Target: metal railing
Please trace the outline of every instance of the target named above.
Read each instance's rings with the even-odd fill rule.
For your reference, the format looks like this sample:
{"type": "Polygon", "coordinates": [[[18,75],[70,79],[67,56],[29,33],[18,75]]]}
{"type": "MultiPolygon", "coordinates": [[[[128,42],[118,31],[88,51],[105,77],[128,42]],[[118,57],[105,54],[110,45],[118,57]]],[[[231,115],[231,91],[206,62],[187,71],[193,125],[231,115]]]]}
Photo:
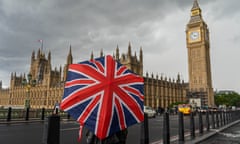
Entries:
{"type": "MultiPolygon", "coordinates": [[[[25,121],[32,120],[44,120],[44,118],[49,116],[53,114],[55,112],[51,109],[44,109],[46,108],[38,109],[28,109],[30,108],[24,109],[13,109],[10,107],[7,109],[0,109],[0,122],[4,122],[5,121],[9,122],[10,121],[18,121],[27,120],[25,121]]],[[[70,118],[68,114],[66,112],[60,111],[57,114],[63,118],[70,118]]]]}
{"type": "MultiPolygon", "coordinates": [[[[227,111],[220,110],[216,111],[207,111],[207,112],[203,114],[202,112],[192,113],[191,112],[189,121],[190,125],[190,135],[191,140],[193,140],[198,137],[196,135],[196,131],[200,134],[202,134],[213,129],[221,128],[222,127],[240,119],[240,110],[229,110],[227,111]],[[204,120],[202,115],[205,115],[204,120]],[[205,123],[202,122],[204,121],[205,123]],[[198,129],[195,128],[197,127],[198,129]]],[[[70,119],[70,116],[66,113],[62,111],[55,111],[48,109],[43,109],[45,108],[39,109],[13,109],[10,107],[7,109],[0,109],[0,121],[6,121],[4,122],[23,120],[23,121],[34,120],[40,120],[44,121],[44,117],[48,117],[48,125],[52,125],[50,123],[51,118],[55,116],[59,117],[58,121],[63,118],[70,119]]],[[[170,135],[171,132],[169,122],[170,124],[169,114],[167,111],[163,116],[162,143],[165,144],[170,144],[171,140],[170,135]]],[[[143,144],[149,144],[149,135],[148,118],[146,113],[144,117],[145,119],[141,126],[141,132],[140,143],[143,144]]],[[[185,135],[184,126],[187,122],[183,120],[185,119],[182,117],[185,116],[181,113],[178,113],[178,137],[177,141],[180,143],[184,143],[185,139],[185,135]]],[[[53,132],[47,132],[50,133],[56,133],[53,131],[59,131],[57,127],[56,129],[52,129],[53,132]]],[[[49,137],[52,135],[48,134],[47,136],[49,137]]]]}
{"type": "MultiPolygon", "coordinates": [[[[199,134],[203,134],[205,132],[210,131],[210,129],[214,129],[224,127],[224,126],[240,119],[240,110],[218,110],[216,111],[208,111],[204,113],[203,112],[191,113],[190,116],[190,122],[189,120],[190,126],[190,136],[191,140],[193,140],[198,137],[196,135],[196,130],[199,134]],[[203,114],[205,115],[204,120],[203,119],[203,114]],[[198,127],[198,129],[194,128],[198,127]],[[202,122],[205,121],[205,123],[202,122]]],[[[163,116],[162,142],[164,144],[170,144],[171,140],[170,135],[171,132],[169,123],[170,123],[169,117],[169,113],[165,112],[163,116]]],[[[184,143],[185,139],[185,135],[184,126],[186,124],[186,120],[184,123],[183,113],[179,112],[178,115],[178,140],[177,138],[178,143],[184,143]]],[[[141,133],[141,144],[149,144],[149,135],[148,122],[144,122],[143,124],[142,122],[141,133]]],[[[148,121],[148,117],[146,115],[144,121],[148,121]]]]}

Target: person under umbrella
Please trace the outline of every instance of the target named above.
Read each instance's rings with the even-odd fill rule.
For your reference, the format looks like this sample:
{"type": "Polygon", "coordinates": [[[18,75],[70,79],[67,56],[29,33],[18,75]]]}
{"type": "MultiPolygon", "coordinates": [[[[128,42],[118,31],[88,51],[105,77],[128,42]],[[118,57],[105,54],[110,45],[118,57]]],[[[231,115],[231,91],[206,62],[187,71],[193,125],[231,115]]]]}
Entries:
{"type": "Polygon", "coordinates": [[[128,127],[137,123],[141,123],[144,119],[143,105],[144,99],[144,93],[143,78],[137,75],[115,60],[109,55],[102,57],[98,58],[76,64],[69,65],[66,84],[65,82],[64,94],[63,98],[61,102],[61,109],[67,112],[80,123],[80,139],[81,137],[81,132],[83,125],[100,140],[103,141],[114,135],[117,135],[118,132],[124,131],[128,127]]]}

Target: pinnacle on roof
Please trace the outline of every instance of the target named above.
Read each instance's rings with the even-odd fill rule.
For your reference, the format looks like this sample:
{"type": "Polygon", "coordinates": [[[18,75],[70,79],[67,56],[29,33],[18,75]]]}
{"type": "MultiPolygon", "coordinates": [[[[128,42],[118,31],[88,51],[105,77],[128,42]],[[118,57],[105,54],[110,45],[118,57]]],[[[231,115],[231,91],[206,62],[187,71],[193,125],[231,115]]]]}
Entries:
{"type": "Polygon", "coordinates": [[[195,9],[199,9],[200,8],[197,0],[194,0],[194,1],[193,5],[192,10],[195,9]]]}

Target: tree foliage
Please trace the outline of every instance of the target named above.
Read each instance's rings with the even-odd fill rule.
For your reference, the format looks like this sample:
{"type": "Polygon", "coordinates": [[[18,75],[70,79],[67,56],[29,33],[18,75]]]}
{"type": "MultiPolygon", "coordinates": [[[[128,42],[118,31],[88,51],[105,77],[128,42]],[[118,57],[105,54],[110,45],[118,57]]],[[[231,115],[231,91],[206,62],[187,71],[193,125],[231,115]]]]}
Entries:
{"type": "Polygon", "coordinates": [[[222,105],[231,106],[235,106],[239,107],[240,105],[240,95],[237,93],[234,92],[232,93],[227,94],[223,93],[219,93],[215,94],[215,103],[217,106],[222,105]]]}
{"type": "Polygon", "coordinates": [[[175,103],[171,103],[169,106],[169,108],[172,108],[179,105],[180,104],[187,104],[187,102],[173,102],[175,103]]]}

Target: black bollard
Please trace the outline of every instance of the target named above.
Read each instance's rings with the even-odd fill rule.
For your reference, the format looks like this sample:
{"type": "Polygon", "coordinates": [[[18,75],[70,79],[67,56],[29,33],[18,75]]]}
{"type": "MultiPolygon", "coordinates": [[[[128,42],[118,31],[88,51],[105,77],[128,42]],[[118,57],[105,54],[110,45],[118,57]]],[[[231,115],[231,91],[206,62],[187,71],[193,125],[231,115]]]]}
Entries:
{"type": "Polygon", "coordinates": [[[232,111],[232,122],[236,121],[235,120],[235,113],[236,112],[232,111]]]}
{"type": "Polygon", "coordinates": [[[222,110],[222,126],[226,125],[225,124],[225,112],[226,111],[222,110]]]}
{"type": "Polygon", "coordinates": [[[229,122],[229,111],[227,111],[226,114],[226,124],[230,123],[229,122]]]}
{"type": "Polygon", "coordinates": [[[7,121],[11,121],[11,117],[12,109],[10,106],[8,109],[7,121]]]}
{"type": "Polygon", "coordinates": [[[212,129],[215,129],[215,120],[214,111],[211,112],[212,116],[212,129]]]}
{"type": "Polygon", "coordinates": [[[237,112],[238,116],[237,114],[238,118],[239,120],[240,118],[240,114],[239,113],[240,111],[238,110],[237,112]]]}
{"type": "Polygon", "coordinates": [[[194,114],[193,111],[190,115],[190,126],[191,138],[194,139],[195,137],[195,123],[194,118],[194,114]]]}
{"type": "Polygon", "coordinates": [[[228,124],[228,111],[225,111],[225,124],[228,124]]]}
{"type": "Polygon", "coordinates": [[[217,111],[216,114],[216,127],[219,128],[219,111],[217,111]]]}
{"type": "Polygon", "coordinates": [[[220,120],[219,123],[220,126],[223,126],[223,119],[222,114],[222,110],[220,110],[219,113],[220,120]]]}
{"type": "Polygon", "coordinates": [[[69,121],[70,117],[70,114],[67,114],[67,118],[69,121]]]}
{"type": "Polygon", "coordinates": [[[140,143],[143,144],[149,144],[149,133],[148,120],[148,116],[145,112],[144,114],[144,121],[145,122],[141,123],[141,136],[140,143]]]}
{"type": "Polygon", "coordinates": [[[208,132],[210,129],[209,115],[209,111],[206,111],[206,126],[208,132]]]}
{"type": "Polygon", "coordinates": [[[230,123],[230,111],[228,111],[227,116],[227,123],[230,123]]]}
{"type": "Polygon", "coordinates": [[[59,112],[59,109],[57,107],[56,109],[56,113],[58,116],[59,112]]]}
{"type": "Polygon", "coordinates": [[[170,135],[169,120],[169,113],[167,112],[165,112],[163,118],[163,144],[170,144],[170,135]]]}
{"type": "Polygon", "coordinates": [[[27,108],[26,111],[25,120],[28,121],[29,119],[29,108],[27,108]]]}
{"type": "Polygon", "coordinates": [[[236,111],[233,111],[233,121],[237,120],[236,119],[236,111]]]}
{"type": "Polygon", "coordinates": [[[226,125],[226,111],[223,111],[223,125],[226,125]]]}
{"type": "Polygon", "coordinates": [[[238,109],[237,113],[237,115],[238,113],[237,118],[240,119],[240,114],[239,113],[240,111],[238,109]]]}
{"type": "Polygon", "coordinates": [[[228,123],[231,123],[231,109],[228,113],[228,120],[229,118],[228,123]]]}
{"type": "Polygon", "coordinates": [[[232,122],[231,121],[231,111],[228,111],[228,115],[227,113],[228,117],[228,123],[232,122]]]}
{"type": "Polygon", "coordinates": [[[42,120],[44,120],[45,114],[45,108],[42,108],[41,119],[42,120]]]}
{"type": "Polygon", "coordinates": [[[203,125],[202,114],[203,113],[199,112],[199,133],[202,134],[203,134],[203,125]]]}
{"type": "Polygon", "coordinates": [[[59,144],[60,142],[60,116],[56,115],[52,115],[48,117],[47,133],[47,144],[59,144]]]}
{"type": "Polygon", "coordinates": [[[178,121],[179,126],[178,131],[179,129],[179,143],[181,143],[179,144],[184,143],[184,126],[183,113],[181,112],[178,113],[179,119],[179,123],[178,121]]]}
{"type": "Polygon", "coordinates": [[[229,112],[229,122],[232,122],[233,121],[232,110],[229,112]]]}

